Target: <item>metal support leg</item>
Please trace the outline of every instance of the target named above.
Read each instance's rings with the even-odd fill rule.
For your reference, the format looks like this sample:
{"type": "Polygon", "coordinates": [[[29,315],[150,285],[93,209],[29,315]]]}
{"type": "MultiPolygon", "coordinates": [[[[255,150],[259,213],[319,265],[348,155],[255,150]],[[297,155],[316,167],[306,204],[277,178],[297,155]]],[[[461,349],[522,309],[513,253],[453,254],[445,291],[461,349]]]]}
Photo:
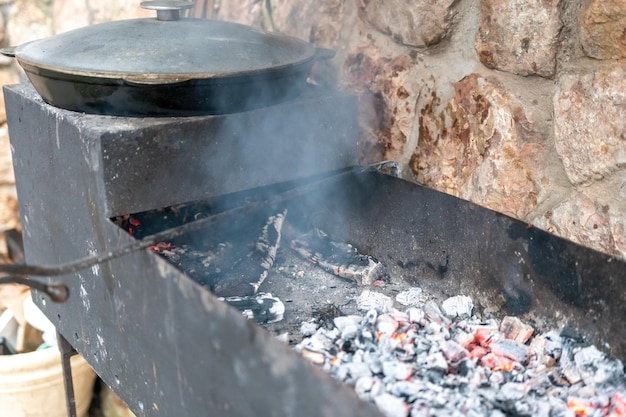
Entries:
{"type": "Polygon", "coordinates": [[[61,357],[63,374],[67,408],[68,417],[77,417],[76,406],[73,383],[70,358],[78,353],[65,338],[57,331],[57,338],[59,349],[61,353],[61,357]]]}

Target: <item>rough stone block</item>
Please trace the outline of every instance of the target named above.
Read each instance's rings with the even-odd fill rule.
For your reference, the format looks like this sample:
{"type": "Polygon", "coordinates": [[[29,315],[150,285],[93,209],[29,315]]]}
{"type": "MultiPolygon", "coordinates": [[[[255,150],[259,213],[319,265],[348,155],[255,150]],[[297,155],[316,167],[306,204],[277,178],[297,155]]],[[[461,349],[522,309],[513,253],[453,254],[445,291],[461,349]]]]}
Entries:
{"type": "Polygon", "coordinates": [[[603,179],[626,166],[626,63],[613,63],[604,65],[597,65],[586,70],[562,75],[559,80],[557,92],[554,97],[554,125],[556,149],[562,160],[568,177],[573,184],[586,184],[603,179]]]}
{"type": "Polygon", "coordinates": [[[435,93],[420,110],[419,143],[411,159],[410,166],[418,181],[426,185],[515,217],[522,218],[536,205],[539,191],[536,178],[542,170],[542,155],[545,151],[545,145],[540,144],[533,126],[520,102],[500,84],[473,73],[454,84],[455,93],[442,112],[435,111],[438,98],[435,93]]]}
{"type": "Polygon", "coordinates": [[[602,204],[595,199],[581,192],[573,192],[570,196],[540,218],[532,222],[539,227],[559,235],[564,236],[573,241],[616,256],[626,257],[626,214],[620,211],[618,207],[613,208],[610,204],[602,204]]]}
{"type": "Polygon", "coordinates": [[[476,51],[482,63],[488,67],[522,75],[537,75],[545,77],[552,77],[555,71],[558,34],[562,27],[559,0],[482,0],[481,5],[481,19],[475,45],[476,51]]]}
{"type": "Polygon", "coordinates": [[[454,13],[453,7],[457,0],[430,1],[384,0],[357,0],[357,5],[362,12],[365,19],[377,29],[390,36],[399,43],[410,46],[423,47],[435,45],[445,37],[452,24],[454,13]]]}
{"type": "Polygon", "coordinates": [[[626,57],[626,0],[592,0],[586,2],[580,14],[579,20],[580,30],[580,39],[583,49],[588,56],[599,59],[618,59],[626,57]]]}

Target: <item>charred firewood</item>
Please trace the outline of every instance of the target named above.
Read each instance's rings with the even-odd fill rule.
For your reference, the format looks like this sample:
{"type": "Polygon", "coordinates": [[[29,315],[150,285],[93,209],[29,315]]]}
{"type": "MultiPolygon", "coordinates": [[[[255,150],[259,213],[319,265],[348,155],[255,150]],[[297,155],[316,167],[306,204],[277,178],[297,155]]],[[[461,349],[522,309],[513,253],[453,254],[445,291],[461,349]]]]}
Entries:
{"type": "Polygon", "coordinates": [[[216,295],[224,297],[239,296],[251,296],[256,294],[261,284],[265,281],[274,262],[280,243],[282,227],[287,211],[269,217],[252,251],[238,266],[239,274],[240,279],[230,278],[216,284],[213,291],[216,295]]]}
{"type": "Polygon", "coordinates": [[[361,285],[371,285],[376,281],[388,279],[388,275],[383,264],[372,256],[361,254],[350,244],[333,241],[325,232],[316,228],[291,241],[291,247],[300,255],[314,264],[335,275],[361,285]]]}

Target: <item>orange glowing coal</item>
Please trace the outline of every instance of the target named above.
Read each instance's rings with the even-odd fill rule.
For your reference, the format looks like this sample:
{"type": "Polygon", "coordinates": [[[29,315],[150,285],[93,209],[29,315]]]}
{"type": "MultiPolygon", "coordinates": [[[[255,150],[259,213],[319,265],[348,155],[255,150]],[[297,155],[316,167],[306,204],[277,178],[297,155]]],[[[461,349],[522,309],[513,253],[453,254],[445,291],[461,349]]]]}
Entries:
{"type": "Polygon", "coordinates": [[[586,417],[593,408],[591,404],[586,400],[574,397],[569,397],[567,403],[568,408],[578,417],[586,417]]]}
{"type": "Polygon", "coordinates": [[[162,251],[171,249],[172,244],[170,243],[160,242],[155,245],[151,246],[148,247],[149,250],[156,252],[160,252],[162,251]]]}
{"type": "Polygon", "coordinates": [[[396,333],[392,335],[392,338],[397,341],[403,341],[407,339],[408,335],[406,332],[402,332],[400,333],[396,333]]]}
{"type": "Polygon", "coordinates": [[[616,392],[613,396],[612,400],[613,412],[616,416],[621,417],[626,417],[626,398],[623,398],[620,394],[616,392]]]}
{"type": "Polygon", "coordinates": [[[338,357],[334,357],[330,360],[330,364],[333,366],[336,366],[340,364],[340,359],[338,357]]]}
{"type": "Polygon", "coordinates": [[[492,370],[493,371],[503,371],[510,372],[512,369],[513,368],[512,363],[506,363],[506,364],[493,367],[492,370]]]}

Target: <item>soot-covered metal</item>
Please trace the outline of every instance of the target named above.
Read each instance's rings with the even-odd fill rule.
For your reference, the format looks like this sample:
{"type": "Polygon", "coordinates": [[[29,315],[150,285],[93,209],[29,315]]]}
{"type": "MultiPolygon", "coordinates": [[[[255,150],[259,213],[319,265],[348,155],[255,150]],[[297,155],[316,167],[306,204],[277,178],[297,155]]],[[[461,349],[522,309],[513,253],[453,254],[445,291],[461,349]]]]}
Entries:
{"type": "MultiPolygon", "coordinates": [[[[293,161],[283,161],[279,172],[264,183],[221,165],[222,180],[208,176],[197,152],[210,146],[212,127],[231,122],[210,117],[183,121],[150,121],[82,115],[46,106],[28,85],[4,88],[28,264],[54,265],[95,254],[108,253],[137,240],[110,218],[179,205],[198,207],[186,221],[194,221],[194,215],[209,216],[232,207],[249,207],[175,243],[192,243],[239,231],[259,230],[271,215],[286,213],[288,226],[295,234],[316,228],[326,231],[335,241],[348,243],[384,264],[390,278],[380,290],[391,293],[415,284],[442,297],[460,294],[471,295],[477,308],[524,316],[549,325],[567,324],[618,357],[626,358],[625,331],[621,323],[626,311],[626,264],[621,260],[590,250],[497,213],[391,176],[352,169],[350,159],[330,158],[348,150],[355,119],[337,114],[351,99],[331,94],[306,98],[302,103],[235,117],[250,123],[289,112],[316,110],[325,137],[315,137],[315,147],[306,148],[326,158],[299,178],[335,171],[306,185],[285,181],[297,177],[293,161]],[[209,185],[200,185],[199,172],[209,185]]],[[[180,266],[149,250],[135,252],[59,278],[68,284],[71,296],[64,304],[53,304],[43,295],[35,300],[66,338],[116,393],[140,416],[195,415],[256,416],[377,416],[379,412],[357,398],[354,392],[313,367],[273,336],[274,331],[295,333],[296,316],[308,314],[328,301],[349,313],[357,286],[327,275],[296,277],[286,271],[296,262],[288,244],[283,244],[260,290],[273,293],[286,302],[285,320],[262,329],[184,273],[180,266]]],[[[154,222],[158,231],[174,224],[154,222]]],[[[292,149],[283,137],[282,149],[292,149]]],[[[260,170],[265,160],[250,168],[260,170]]],[[[307,135],[309,123],[300,133],[307,135]]]]}

